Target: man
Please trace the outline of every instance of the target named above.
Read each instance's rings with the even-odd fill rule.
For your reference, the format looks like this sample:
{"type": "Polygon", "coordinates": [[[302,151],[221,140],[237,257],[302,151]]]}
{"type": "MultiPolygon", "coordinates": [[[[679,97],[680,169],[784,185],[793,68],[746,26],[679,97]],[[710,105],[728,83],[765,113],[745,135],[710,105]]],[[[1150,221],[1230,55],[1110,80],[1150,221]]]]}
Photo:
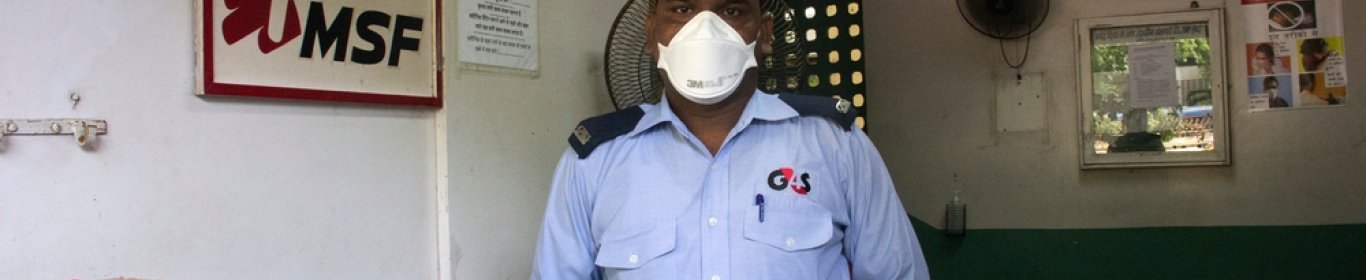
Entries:
{"type": "Polygon", "coordinates": [[[1263,79],[1263,94],[1268,95],[1269,107],[1274,108],[1280,108],[1289,107],[1289,103],[1283,98],[1278,95],[1279,82],[1275,76],[1268,76],[1263,79]]]}
{"type": "Polygon", "coordinates": [[[1302,73],[1299,77],[1300,90],[1298,94],[1297,106],[1313,106],[1336,105],[1341,102],[1330,93],[1320,93],[1321,90],[1315,90],[1320,86],[1315,73],[1302,73]],[[1326,94],[1326,98],[1320,96],[1326,94]]]}
{"type": "Polygon", "coordinates": [[[927,279],[928,274],[918,242],[881,159],[865,134],[852,126],[853,112],[848,102],[821,97],[758,93],[756,58],[772,52],[772,16],[764,13],[758,0],[659,0],[645,23],[648,50],[668,83],[661,103],[637,106],[583,121],[569,138],[571,149],[564,154],[556,172],[537,249],[532,279],[927,279]]]}
{"type": "Polygon", "coordinates": [[[1300,46],[1301,60],[1304,72],[1313,72],[1324,71],[1330,58],[1337,55],[1336,52],[1329,50],[1328,41],[1322,38],[1304,39],[1300,46]]]}

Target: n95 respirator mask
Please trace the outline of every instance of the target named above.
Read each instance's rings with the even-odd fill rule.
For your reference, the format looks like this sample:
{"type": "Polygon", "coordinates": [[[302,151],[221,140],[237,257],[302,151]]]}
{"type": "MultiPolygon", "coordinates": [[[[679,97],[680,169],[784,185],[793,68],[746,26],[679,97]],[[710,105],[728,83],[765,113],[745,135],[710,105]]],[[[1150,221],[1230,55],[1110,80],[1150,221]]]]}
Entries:
{"type": "Polygon", "coordinates": [[[717,103],[731,95],[740,83],[746,70],[758,66],[754,55],[755,43],[745,43],[743,38],[721,18],[713,12],[703,11],[696,15],[681,28],[671,41],[669,46],[659,45],[660,58],[656,67],[665,71],[670,83],[682,96],[695,103],[709,105],[717,103]]]}

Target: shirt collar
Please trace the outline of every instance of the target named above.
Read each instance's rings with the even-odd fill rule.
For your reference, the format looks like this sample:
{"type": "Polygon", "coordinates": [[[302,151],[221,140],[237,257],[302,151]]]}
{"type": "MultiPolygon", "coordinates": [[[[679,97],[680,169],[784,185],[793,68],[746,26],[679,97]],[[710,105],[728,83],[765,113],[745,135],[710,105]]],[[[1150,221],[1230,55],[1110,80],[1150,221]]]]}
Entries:
{"type": "MultiPolygon", "coordinates": [[[[779,99],[777,95],[764,92],[757,89],[747,104],[737,124],[738,128],[746,126],[754,120],[776,121],[800,116],[798,112],[779,99]]],[[[644,131],[666,122],[677,125],[683,123],[670,108],[668,99],[662,96],[658,104],[649,104],[641,105],[644,111],[644,115],[633,130],[628,133],[626,137],[632,137],[644,131]]]]}

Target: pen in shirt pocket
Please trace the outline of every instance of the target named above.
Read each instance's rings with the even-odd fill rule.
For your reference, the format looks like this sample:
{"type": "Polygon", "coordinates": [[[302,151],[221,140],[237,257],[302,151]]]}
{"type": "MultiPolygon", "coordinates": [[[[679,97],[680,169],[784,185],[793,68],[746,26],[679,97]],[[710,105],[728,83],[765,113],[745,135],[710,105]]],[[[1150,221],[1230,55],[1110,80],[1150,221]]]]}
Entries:
{"type": "Polygon", "coordinates": [[[765,210],[765,203],[764,198],[762,194],[756,194],[755,199],[755,203],[758,207],[758,222],[764,222],[765,210]]]}

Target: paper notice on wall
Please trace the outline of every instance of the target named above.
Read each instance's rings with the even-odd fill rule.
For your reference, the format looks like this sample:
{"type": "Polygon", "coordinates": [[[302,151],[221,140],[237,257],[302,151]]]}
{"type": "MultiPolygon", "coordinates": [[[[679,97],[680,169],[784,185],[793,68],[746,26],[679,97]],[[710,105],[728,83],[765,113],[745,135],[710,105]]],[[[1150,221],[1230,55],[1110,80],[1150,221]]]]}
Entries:
{"type": "Polygon", "coordinates": [[[1337,106],[1347,104],[1347,75],[1341,0],[1242,0],[1248,41],[1246,52],[1249,97],[1254,98],[1248,108],[1254,111],[1294,108],[1337,106]],[[1264,104],[1255,98],[1266,99],[1264,104]]]}
{"type": "Polygon", "coordinates": [[[457,13],[459,34],[456,43],[459,47],[459,58],[461,63],[499,68],[534,71],[538,69],[539,51],[537,29],[537,0],[460,0],[457,13]]]}
{"type": "Polygon", "coordinates": [[[1180,106],[1180,99],[1176,76],[1176,68],[1175,45],[1169,42],[1133,45],[1128,48],[1128,59],[1130,67],[1129,83],[1130,89],[1129,107],[1134,108],[1148,108],[1180,106]]]}

